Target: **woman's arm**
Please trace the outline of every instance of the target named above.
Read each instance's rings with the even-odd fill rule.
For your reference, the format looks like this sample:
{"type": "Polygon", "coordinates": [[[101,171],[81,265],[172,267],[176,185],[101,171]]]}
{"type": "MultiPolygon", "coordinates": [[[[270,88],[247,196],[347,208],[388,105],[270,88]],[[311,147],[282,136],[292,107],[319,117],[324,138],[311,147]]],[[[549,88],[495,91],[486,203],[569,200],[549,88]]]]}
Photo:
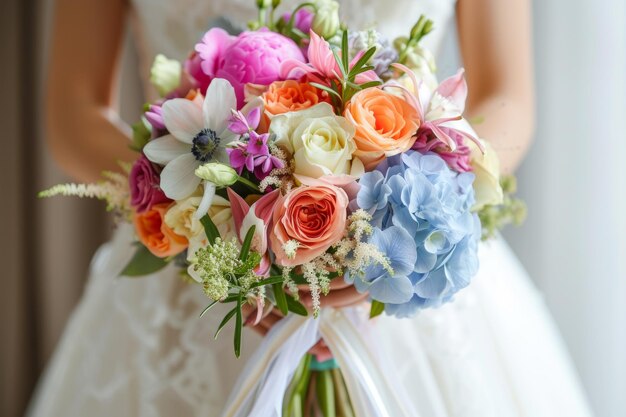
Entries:
{"type": "Polygon", "coordinates": [[[469,88],[468,105],[468,115],[470,119],[479,118],[484,120],[474,126],[478,134],[490,142],[501,159],[501,168],[504,173],[512,173],[521,162],[530,144],[534,129],[534,97],[531,41],[531,8],[529,0],[459,0],[457,8],[458,29],[462,54],[469,88]]]}
{"type": "Polygon", "coordinates": [[[67,173],[78,180],[87,182],[96,181],[103,170],[118,170],[117,160],[131,161],[137,157],[128,147],[129,129],[120,119],[112,108],[114,80],[125,22],[126,2],[122,0],[56,0],[50,65],[46,87],[46,132],[49,144],[57,161],[67,173]]]}

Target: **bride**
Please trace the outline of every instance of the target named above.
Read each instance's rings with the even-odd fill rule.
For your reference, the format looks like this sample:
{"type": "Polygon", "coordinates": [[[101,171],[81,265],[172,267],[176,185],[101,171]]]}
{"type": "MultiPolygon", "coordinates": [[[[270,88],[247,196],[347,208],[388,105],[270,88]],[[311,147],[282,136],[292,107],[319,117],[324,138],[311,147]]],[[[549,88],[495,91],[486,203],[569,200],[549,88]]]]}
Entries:
{"type": "MultiPolygon", "coordinates": [[[[172,268],[141,279],[116,278],[131,255],[132,231],[121,225],[112,241],[103,246],[93,259],[89,283],[31,405],[30,416],[218,416],[246,360],[273,322],[270,316],[256,332],[248,330],[241,360],[234,359],[229,334],[213,340],[210,332],[218,326],[219,314],[197,318],[207,301],[203,294],[180,280],[172,268]]],[[[519,263],[500,237],[480,248],[481,270],[471,286],[460,293],[456,301],[438,309],[424,311],[412,319],[380,318],[375,330],[382,354],[408,394],[420,417],[523,417],[591,416],[566,352],[544,304],[519,263]],[[395,352],[412,352],[409,357],[395,352]]],[[[148,66],[157,52],[179,60],[218,16],[241,23],[255,14],[254,0],[133,0],[85,1],[57,0],[56,15],[47,100],[50,143],[60,165],[80,181],[95,181],[103,169],[115,169],[114,161],[136,159],[127,147],[128,129],[112,111],[112,93],[124,24],[130,15],[145,76],[149,74],[148,66]]],[[[375,22],[389,38],[406,34],[421,13],[434,20],[437,29],[425,39],[428,47],[437,52],[456,15],[463,59],[470,87],[469,116],[484,116],[485,121],[476,127],[481,137],[488,138],[498,152],[505,172],[512,172],[521,160],[532,136],[533,111],[529,0],[419,0],[376,1],[372,0],[342,0],[343,17],[356,29],[375,22]]],[[[352,291],[342,291],[322,300],[328,306],[346,306],[360,300],[352,291]]]]}

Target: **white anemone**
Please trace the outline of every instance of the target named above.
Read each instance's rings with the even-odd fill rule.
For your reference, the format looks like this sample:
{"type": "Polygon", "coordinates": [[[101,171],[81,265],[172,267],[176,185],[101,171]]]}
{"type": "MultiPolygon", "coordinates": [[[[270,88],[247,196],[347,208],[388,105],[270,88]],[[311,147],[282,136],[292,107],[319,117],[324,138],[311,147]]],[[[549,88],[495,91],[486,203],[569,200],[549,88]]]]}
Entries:
{"type": "Polygon", "coordinates": [[[192,195],[202,180],[195,175],[195,170],[205,162],[216,161],[229,164],[226,146],[237,139],[237,135],[227,130],[232,109],[236,109],[236,98],[234,89],[227,80],[216,78],[210,84],[203,102],[177,98],[166,101],[162,107],[164,123],[170,134],[150,141],[144,148],[144,153],[150,161],[166,166],[161,173],[160,185],[166,196],[174,200],[180,200],[192,195]]]}

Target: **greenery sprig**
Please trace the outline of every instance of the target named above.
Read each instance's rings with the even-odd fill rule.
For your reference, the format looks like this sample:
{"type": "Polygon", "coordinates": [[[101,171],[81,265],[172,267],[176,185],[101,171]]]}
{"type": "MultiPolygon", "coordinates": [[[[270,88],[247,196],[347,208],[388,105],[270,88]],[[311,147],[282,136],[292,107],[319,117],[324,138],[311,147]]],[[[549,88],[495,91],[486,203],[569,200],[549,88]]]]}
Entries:
{"type": "Polygon", "coordinates": [[[399,52],[399,57],[398,62],[402,64],[406,63],[407,56],[411,50],[417,46],[424,36],[433,31],[434,25],[433,21],[427,18],[422,14],[411,30],[409,38],[399,52]]]}
{"type": "Polygon", "coordinates": [[[372,47],[363,53],[353,65],[350,65],[350,55],[348,39],[348,31],[344,30],[342,36],[342,40],[340,49],[333,48],[332,52],[339,68],[340,74],[336,74],[337,80],[329,79],[330,87],[319,83],[309,83],[313,86],[329,93],[334,107],[338,114],[342,114],[345,106],[355,94],[364,89],[381,85],[381,81],[377,80],[359,84],[356,81],[357,76],[368,71],[374,70],[373,66],[369,64],[371,58],[376,52],[376,47],[372,47]]]}

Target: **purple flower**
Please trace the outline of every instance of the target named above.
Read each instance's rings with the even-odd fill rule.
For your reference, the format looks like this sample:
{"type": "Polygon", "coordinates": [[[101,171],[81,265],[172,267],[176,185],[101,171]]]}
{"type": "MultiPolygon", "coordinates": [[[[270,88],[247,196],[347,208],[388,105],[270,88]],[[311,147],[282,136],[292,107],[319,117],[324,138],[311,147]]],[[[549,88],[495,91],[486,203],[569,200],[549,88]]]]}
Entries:
{"type": "Polygon", "coordinates": [[[248,112],[245,116],[241,111],[234,111],[229,122],[228,129],[234,133],[241,135],[247,134],[257,128],[260,122],[261,116],[261,111],[260,107],[255,107],[248,112]]]}
{"type": "Polygon", "coordinates": [[[273,169],[280,169],[284,167],[284,162],[273,155],[270,154],[266,155],[261,155],[255,158],[255,164],[256,166],[254,172],[255,176],[260,180],[264,179],[273,169]]]}
{"type": "Polygon", "coordinates": [[[243,143],[239,143],[235,148],[226,149],[229,155],[230,164],[233,169],[237,170],[238,174],[241,175],[244,167],[251,172],[254,170],[254,155],[249,154],[247,150],[247,146],[243,143]]]}
{"type": "Polygon", "coordinates": [[[129,182],[131,198],[131,204],[139,214],[150,209],[153,205],[171,201],[165,195],[159,186],[160,180],[160,176],[154,164],[151,162],[142,154],[140,158],[136,161],[131,170],[129,176],[129,182]]]}
{"type": "Polygon", "coordinates": [[[247,134],[247,143],[241,142],[235,147],[227,150],[231,165],[240,175],[245,167],[249,172],[254,173],[258,180],[263,180],[274,168],[283,168],[285,163],[271,154],[267,142],[269,138],[269,134],[259,134],[253,130],[249,130],[247,134]]]}
{"type": "Polygon", "coordinates": [[[250,83],[268,85],[275,81],[280,80],[280,64],[287,59],[306,62],[302,52],[295,42],[284,36],[266,29],[250,32],[244,32],[234,38],[221,29],[211,29],[195,47],[202,60],[202,69],[207,76],[223,78],[229,81],[235,89],[239,107],[244,104],[244,85],[250,83]]]}
{"type": "Polygon", "coordinates": [[[160,104],[153,104],[149,106],[149,110],[144,113],[144,115],[153,128],[157,130],[163,130],[166,128],[163,119],[162,112],[162,108],[160,104]]]}
{"type": "MultiPolygon", "coordinates": [[[[302,33],[307,34],[310,32],[312,24],[314,17],[314,13],[309,10],[305,8],[297,10],[294,20],[294,27],[301,31],[302,33]]],[[[288,23],[291,18],[292,13],[284,13],[282,16],[284,22],[288,23]]]]}
{"type": "Polygon", "coordinates": [[[467,145],[463,136],[455,130],[442,126],[438,127],[453,140],[457,145],[454,152],[429,129],[422,129],[418,130],[417,139],[412,148],[423,154],[430,152],[438,154],[447,164],[453,170],[459,172],[471,172],[473,169],[470,161],[471,155],[471,150],[467,145]]]}
{"type": "Polygon", "coordinates": [[[269,155],[269,149],[267,145],[267,141],[269,137],[269,134],[259,134],[253,131],[251,131],[249,139],[247,149],[248,152],[255,155],[269,155]]]}

